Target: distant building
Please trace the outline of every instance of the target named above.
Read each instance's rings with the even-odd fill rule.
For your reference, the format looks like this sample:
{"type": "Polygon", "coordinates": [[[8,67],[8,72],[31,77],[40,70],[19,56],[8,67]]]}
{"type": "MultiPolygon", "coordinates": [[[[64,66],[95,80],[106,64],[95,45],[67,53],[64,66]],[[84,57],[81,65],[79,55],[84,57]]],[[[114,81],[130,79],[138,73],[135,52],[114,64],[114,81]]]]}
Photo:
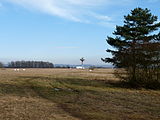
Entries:
{"type": "Polygon", "coordinates": [[[77,66],[76,69],[86,69],[82,66],[77,66]]]}

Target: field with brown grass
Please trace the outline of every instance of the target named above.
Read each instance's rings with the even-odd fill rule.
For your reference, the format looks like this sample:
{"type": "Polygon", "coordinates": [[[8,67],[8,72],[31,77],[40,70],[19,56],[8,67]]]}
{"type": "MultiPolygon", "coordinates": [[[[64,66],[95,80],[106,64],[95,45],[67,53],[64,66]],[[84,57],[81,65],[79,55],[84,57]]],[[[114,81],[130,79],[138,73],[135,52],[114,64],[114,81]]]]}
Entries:
{"type": "Polygon", "coordinates": [[[0,72],[0,120],[160,120],[160,90],[133,89],[127,88],[119,83],[119,80],[114,77],[113,73],[113,69],[96,69],[92,71],[87,70],[63,69],[26,69],[26,71],[15,71],[12,69],[2,69],[0,72]]]}

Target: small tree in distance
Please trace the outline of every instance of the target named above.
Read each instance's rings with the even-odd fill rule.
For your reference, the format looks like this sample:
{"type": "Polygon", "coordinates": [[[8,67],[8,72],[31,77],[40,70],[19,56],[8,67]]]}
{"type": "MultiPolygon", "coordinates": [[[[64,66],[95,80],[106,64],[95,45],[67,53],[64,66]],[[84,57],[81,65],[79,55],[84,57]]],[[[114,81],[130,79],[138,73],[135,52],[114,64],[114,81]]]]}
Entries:
{"type": "Polygon", "coordinates": [[[130,85],[134,86],[145,87],[151,88],[160,87],[160,32],[159,34],[157,30],[160,28],[160,22],[157,22],[158,18],[157,16],[152,15],[148,9],[137,8],[133,10],[132,10],[130,15],[124,16],[124,25],[122,26],[117,26],[116,29],[113,34],[116,37],[107,37],[107,43],[116,49],[113,50],[109,49],[106,51],[111,53],[113,57],[109,58],[101,59],[105,62],[112,63],[115,67],[120,68],[124,68],[127,72],[127,76],[123,77],[125,81],[126,81],[131,84],[130,85]]]}
{"type": "Polygon", "coordinates": [[[83,65],[83,63],[85,60],[83,56],[80,60],[81,62],[82,67],[83,65]]]}

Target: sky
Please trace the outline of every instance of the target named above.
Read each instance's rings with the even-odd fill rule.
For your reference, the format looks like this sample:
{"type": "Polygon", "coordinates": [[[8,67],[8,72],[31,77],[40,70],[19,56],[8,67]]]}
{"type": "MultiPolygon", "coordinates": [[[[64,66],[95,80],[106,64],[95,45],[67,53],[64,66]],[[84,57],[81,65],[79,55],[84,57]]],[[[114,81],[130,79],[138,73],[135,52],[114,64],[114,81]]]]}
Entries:
{"type": "Polygon", "coordinates": [[[85,64],[90,64],[99,65],[106,64],[101,61],[101,58],[110,57],[112,56],[106,52],[106,49],[111,48],[106,42],[107,35],[111,37],[116,25],[123,25],[124,15],[129,14],[131,10],[138,7],[150,9],[152,13],[160,18],[160,0],[0,0],[0,44],[1,42],[0,51],[0,61],[5,62],[20,60],[39,60],[52,62],[55,64],[80,64],[80,58],[83,57],[85,58],[85,64]]]}

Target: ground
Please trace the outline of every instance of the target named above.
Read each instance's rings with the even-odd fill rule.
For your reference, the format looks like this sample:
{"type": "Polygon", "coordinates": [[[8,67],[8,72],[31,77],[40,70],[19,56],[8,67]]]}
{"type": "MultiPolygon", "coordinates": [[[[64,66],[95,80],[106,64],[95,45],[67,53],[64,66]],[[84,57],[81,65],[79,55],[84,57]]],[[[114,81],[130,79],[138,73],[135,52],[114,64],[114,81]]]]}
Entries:
{"type": "Polygon", "coordinates": [[[0,72],[0,120],[160,120],[160,90],[156,90],[136,89],[127,88],[119,83],[119,80],[114,77],[113,73],[114,69],[96,69],[92,71],[87,70],[65,69],[26,69],[26,71],[15,71],[12,69],[1,69],[0,72]]]}

